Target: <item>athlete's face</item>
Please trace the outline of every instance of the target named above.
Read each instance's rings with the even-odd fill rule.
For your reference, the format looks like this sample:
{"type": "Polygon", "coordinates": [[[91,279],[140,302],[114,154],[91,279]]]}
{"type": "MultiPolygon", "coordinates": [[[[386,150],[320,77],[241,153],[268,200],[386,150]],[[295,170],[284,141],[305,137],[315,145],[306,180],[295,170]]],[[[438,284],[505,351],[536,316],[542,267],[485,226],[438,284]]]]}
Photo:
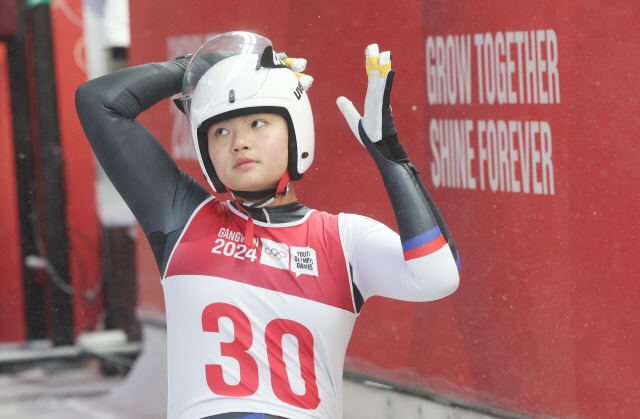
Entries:
{"type": "Polygon", "coordinates": [[[287,168],[288,162],[288,127],[285,119],[281,115],[265,113],[266,114],[253,114],[229,119],[213,125],[208,129],[208,150],[212,163],[221,182],[229,189],[241,191],[257,191],[276,187],[287,168]]]}

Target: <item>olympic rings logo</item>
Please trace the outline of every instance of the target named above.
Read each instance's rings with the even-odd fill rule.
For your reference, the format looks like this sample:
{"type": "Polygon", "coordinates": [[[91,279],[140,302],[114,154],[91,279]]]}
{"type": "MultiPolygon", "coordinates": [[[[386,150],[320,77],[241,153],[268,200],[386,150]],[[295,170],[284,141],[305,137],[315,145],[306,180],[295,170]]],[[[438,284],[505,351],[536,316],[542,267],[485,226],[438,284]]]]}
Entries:
{"type": "Polygon", "coordinates": [[[264,249],[264,253],[268,255],[271,259],[278,260],[286,259],[287,257],[287,253],[283,251],[273,248],[265,247],[264,249]]]}

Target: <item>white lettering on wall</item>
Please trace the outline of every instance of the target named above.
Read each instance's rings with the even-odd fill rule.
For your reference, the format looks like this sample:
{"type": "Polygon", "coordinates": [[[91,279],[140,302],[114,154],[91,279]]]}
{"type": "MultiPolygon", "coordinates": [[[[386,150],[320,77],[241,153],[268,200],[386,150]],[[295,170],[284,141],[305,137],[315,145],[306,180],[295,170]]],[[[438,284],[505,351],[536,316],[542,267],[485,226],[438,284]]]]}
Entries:
{"type": "MultiPolygon", "coordinates": [[[[427,100],[430,105],[458,106],[462,110],[467,105],[475,105],[474,109],[483,106],[498,106],[501,111],[505,105],[549,105],[561,103],[560,88],[558,41],[554,29],[428,36],[425,41],[427,100]]],[[[436,187],[457,188],[496,192],[528,193],[552,196],[555,192],[551,125],[546,121],[491,118],[476,120],[455,117],[450,119],[430,119],[428,128],[431,157],[430,170],[432,183],[436,187]]]]}

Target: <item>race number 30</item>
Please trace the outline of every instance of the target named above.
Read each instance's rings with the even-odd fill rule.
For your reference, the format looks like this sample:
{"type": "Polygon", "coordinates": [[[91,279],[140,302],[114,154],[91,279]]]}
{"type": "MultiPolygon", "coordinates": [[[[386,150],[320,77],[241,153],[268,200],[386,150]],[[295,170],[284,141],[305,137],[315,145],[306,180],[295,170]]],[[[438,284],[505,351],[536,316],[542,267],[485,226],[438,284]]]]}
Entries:
{"type": "MultiPolygon", "coordinates": [[[[305,326],[295,321],[283,319],[274,319],[265,326],[265,341],[271,386],[276,397],[283,402],[296,407],[306,409],[316,409],[320,402],[315,372],[313,345],[313,336],[305,326]],[[285,335],[292,335],[297,341],[301,377],[304,383],[305,392],[301,395],[293,392],[287,373],[282,342],[285,335]]],[[[205,368],[207,384],[212,392],[219,395],[233,397],[247,397],[255,393],[259,387],[259,370],[258,363],[248,352],[253,343],[254,335],[250,320],[244,312],[235,306],[224,303],[214,303],[207,306],[202,312],[202,326],[204,332],[219,333],[219,319],[226,318],[232,322],[234,331],[234,340],[230,342],[220,342],[221,356],[234,358],[239,363],[239,382],[233,385],[227,384],[224,380],[222,366],[218,364],[206,364],[205,368]]]]}

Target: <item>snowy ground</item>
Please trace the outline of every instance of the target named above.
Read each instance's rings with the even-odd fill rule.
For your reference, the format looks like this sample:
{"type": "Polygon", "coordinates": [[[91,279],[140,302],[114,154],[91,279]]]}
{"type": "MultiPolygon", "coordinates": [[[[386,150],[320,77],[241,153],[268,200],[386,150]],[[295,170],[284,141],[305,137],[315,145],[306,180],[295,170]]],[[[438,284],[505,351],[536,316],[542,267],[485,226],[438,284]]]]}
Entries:
{"type": "Polygon", "coordinates": [[[91,366],[84,368],[78,368],[53,371],[38,367],[23,372],[10,374],[4,374],[0,376],[0,419],[34,418],[59,419],[126,417],[124,416],[103,415],[98,412],[94,415],[88,414],[87,410],[93,410],[91,406],[95,402],[108,399],[110,391],[121,383],[122,379],[107,378],[102,376],[91,366]]]}
{"type": "Polygon", "coordinates": [[[166,377],[166,350],[164,344],[164,332],[157,328],[145,328],[143,356],[139,356],[126,378],[104,376],[101,372],[98,358],[81,363],[69,364],[62,363],[63,368],[58,368],[51,360],[45,363],[46,367],[37,367],[14,373],[7,373],[0,375],[0,419],[135,419],[160,419],[166,417],[166,377]]]}

